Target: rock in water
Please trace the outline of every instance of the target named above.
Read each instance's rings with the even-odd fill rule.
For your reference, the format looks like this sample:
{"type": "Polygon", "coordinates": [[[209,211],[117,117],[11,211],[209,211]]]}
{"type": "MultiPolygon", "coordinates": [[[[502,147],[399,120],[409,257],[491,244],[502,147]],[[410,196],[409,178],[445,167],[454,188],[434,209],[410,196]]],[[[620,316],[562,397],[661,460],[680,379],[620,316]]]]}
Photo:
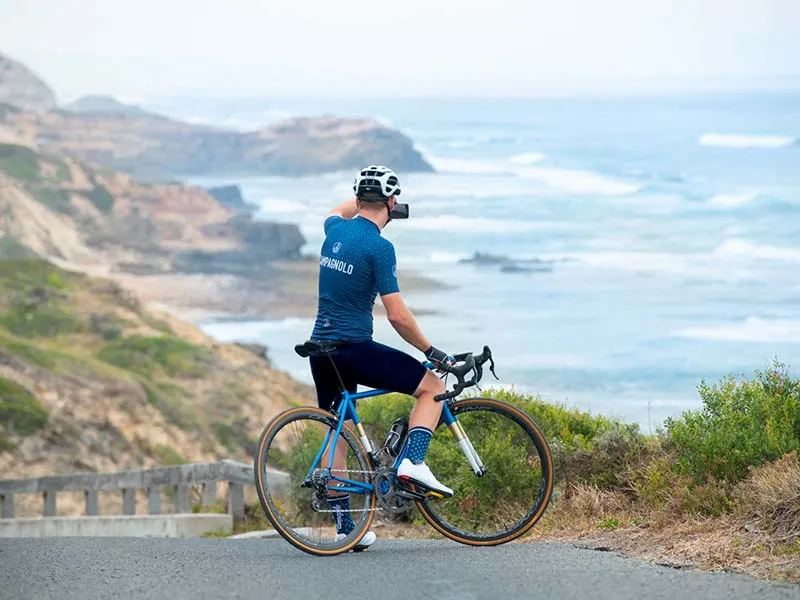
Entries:
{"type": "Polygon", "coordinates": [[[45,82],[29,69],[20,63],[0,53],[0,104],[7,104],[27,111],[38,112],[45,112],[56,108],[56,100],[54,92],[49,88],[45,82]]]}

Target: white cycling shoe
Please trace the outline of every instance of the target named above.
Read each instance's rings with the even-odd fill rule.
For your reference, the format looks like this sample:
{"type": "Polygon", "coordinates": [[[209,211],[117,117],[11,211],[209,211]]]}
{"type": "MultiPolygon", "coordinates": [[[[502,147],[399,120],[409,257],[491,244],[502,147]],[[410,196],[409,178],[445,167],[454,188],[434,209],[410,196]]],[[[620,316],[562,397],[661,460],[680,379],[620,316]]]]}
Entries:
{"type": "MultiPolygon", "coordinates": [[[[362,538],[359,542],[351,551],[358,552],[367,550],[370,546],[374,544],[377,538],[376,534],[372,531],[368,531],[362,538]]],[[[336,534],[336,541],[339,541],[347,537],[347,534],[341,533],[336,534]]]]}
{"type": "Polygon", "coordinates": [[[425,463],[417,464],[412,463],[410,459],[404,457],[397,469],[397,475],[398,479],[410,482],[425,489],[428,494],[448,498],[453,496],[453,490],[438,481],[425,463]]]}

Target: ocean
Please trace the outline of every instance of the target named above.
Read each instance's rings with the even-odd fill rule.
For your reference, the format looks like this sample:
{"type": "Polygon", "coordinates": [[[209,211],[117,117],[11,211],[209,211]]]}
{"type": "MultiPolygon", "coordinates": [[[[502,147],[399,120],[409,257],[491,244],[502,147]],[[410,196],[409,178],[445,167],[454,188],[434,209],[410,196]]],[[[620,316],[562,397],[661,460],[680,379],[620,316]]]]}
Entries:
{"type": "MultiPolygon", "coordinates": [[[[493,348],[500,382],[487,382],[541,395],[547,400],[640,424],[652,432],[667,418],[702,406],[696,387],[703,380],[714,383],[727,374],[749,376],[778,359],[791,366],[800,364],[800,92],[576,99],[296,100],[163,98],[144,105],[180,118],[248,129],[291,115],[327,114],[373,116],[409,135],[438,172],[434,174],[399,174],[411,219],[391,223],[383,234],[395,243],[400,269],[414,270],[449,285],[444,290],[406,295],[412,309],[426,309],[417,319],[432,343],[452,353],[493,348]],[[507,263],[480,264],[461,261],[478,252],[509,258],[507,263]]],[[[315,256],[323,238],[322,223],[328,209],[351,196],[352,172],[306,177],[191,178],[190,183],[205,185],[238,183],[264,219],[297,223],[309,242],[302,252],[315,256]]],[[[245,340],[266,343],[275,365],[310,383],[307,362],[293,354],[293,346],[309,337],[313,320],[294,318],[272,321],[203,323],[204,331],[222,340],[245,340]]],[[[375,339],[413,352],[382,319],[375,318],[375,339]]]]}

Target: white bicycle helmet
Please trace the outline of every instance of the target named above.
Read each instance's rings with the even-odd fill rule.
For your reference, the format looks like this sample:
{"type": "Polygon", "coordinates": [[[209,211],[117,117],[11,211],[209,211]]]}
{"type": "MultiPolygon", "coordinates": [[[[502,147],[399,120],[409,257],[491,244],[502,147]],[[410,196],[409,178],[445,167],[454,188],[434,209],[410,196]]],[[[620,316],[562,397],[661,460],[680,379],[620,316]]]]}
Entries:
{"type": "Polygon", "coordinates": [[[363,201],[384,201],[390,197],[400,195],[401,191],[397,175],[390,169],[384,166],[378,165],[371,165],[361,170],[355,179],[353,187],[356,197],[363,201]]]}

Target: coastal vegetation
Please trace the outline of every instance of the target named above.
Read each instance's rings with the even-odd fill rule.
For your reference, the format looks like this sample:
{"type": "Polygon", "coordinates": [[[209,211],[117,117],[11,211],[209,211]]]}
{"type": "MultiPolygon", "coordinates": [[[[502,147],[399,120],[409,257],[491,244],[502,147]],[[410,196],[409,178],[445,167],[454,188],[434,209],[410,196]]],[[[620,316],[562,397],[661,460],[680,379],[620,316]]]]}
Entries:
{"type": "Polygon", "coordinates": [[[56,473],[91,469],[93,464],[109,469],[212,459],[221,456],[245,459],[251,450],[252,441],[265,422],[280,409],[309,400],[308,388],[271,369],[266,359],[242,347],[215,343],[187,324],[147,311],[133,295],[113,282],[62,269],[42,259],[0,259],[0,469],[6,476],[21,475],[26,464],[48,465],[45,472],[56,473]]]}
{"type": "MultiPolygon", "coordinates": [[[[698,390],[703,407],[668,420],[654,435],[641,432],[639,426],[546,401],[537,396],[506,390],[489,390],[482,394],[511,403],[531,415],[548,439],[555,460],[556,486],[549,509],[527,539],[578,539],[593,547],[610,547],[676,565],[689,565],[707,568],[737,568],[758,575],[800,582],[800,380],[792,376],[787,366],[777,361],[747,378],[727,377],[716,383],[700,382],[698,390]]],[[[381,440],[397,416],[409,414],[414,398],[395,394],[360,405],[359,414],[371,440],[381,440]]],[[[418,536],[436,535],[413,510],[395,523],[383,522],[389,532],[418,536]]],[[[503,480],[508,489],[498,490],[506,498],[523,495],[528,481],[525,473],[508,472],[503,480]]],[[[443,483],[455,476],[457,465],[439,461],[434,471],[443,483]]],[[[501,431],[480,431],[486,447],[502,446],[501,431]]],[[[258,526],[257,515],[250,515],[253,527],[258,526]]]]}

